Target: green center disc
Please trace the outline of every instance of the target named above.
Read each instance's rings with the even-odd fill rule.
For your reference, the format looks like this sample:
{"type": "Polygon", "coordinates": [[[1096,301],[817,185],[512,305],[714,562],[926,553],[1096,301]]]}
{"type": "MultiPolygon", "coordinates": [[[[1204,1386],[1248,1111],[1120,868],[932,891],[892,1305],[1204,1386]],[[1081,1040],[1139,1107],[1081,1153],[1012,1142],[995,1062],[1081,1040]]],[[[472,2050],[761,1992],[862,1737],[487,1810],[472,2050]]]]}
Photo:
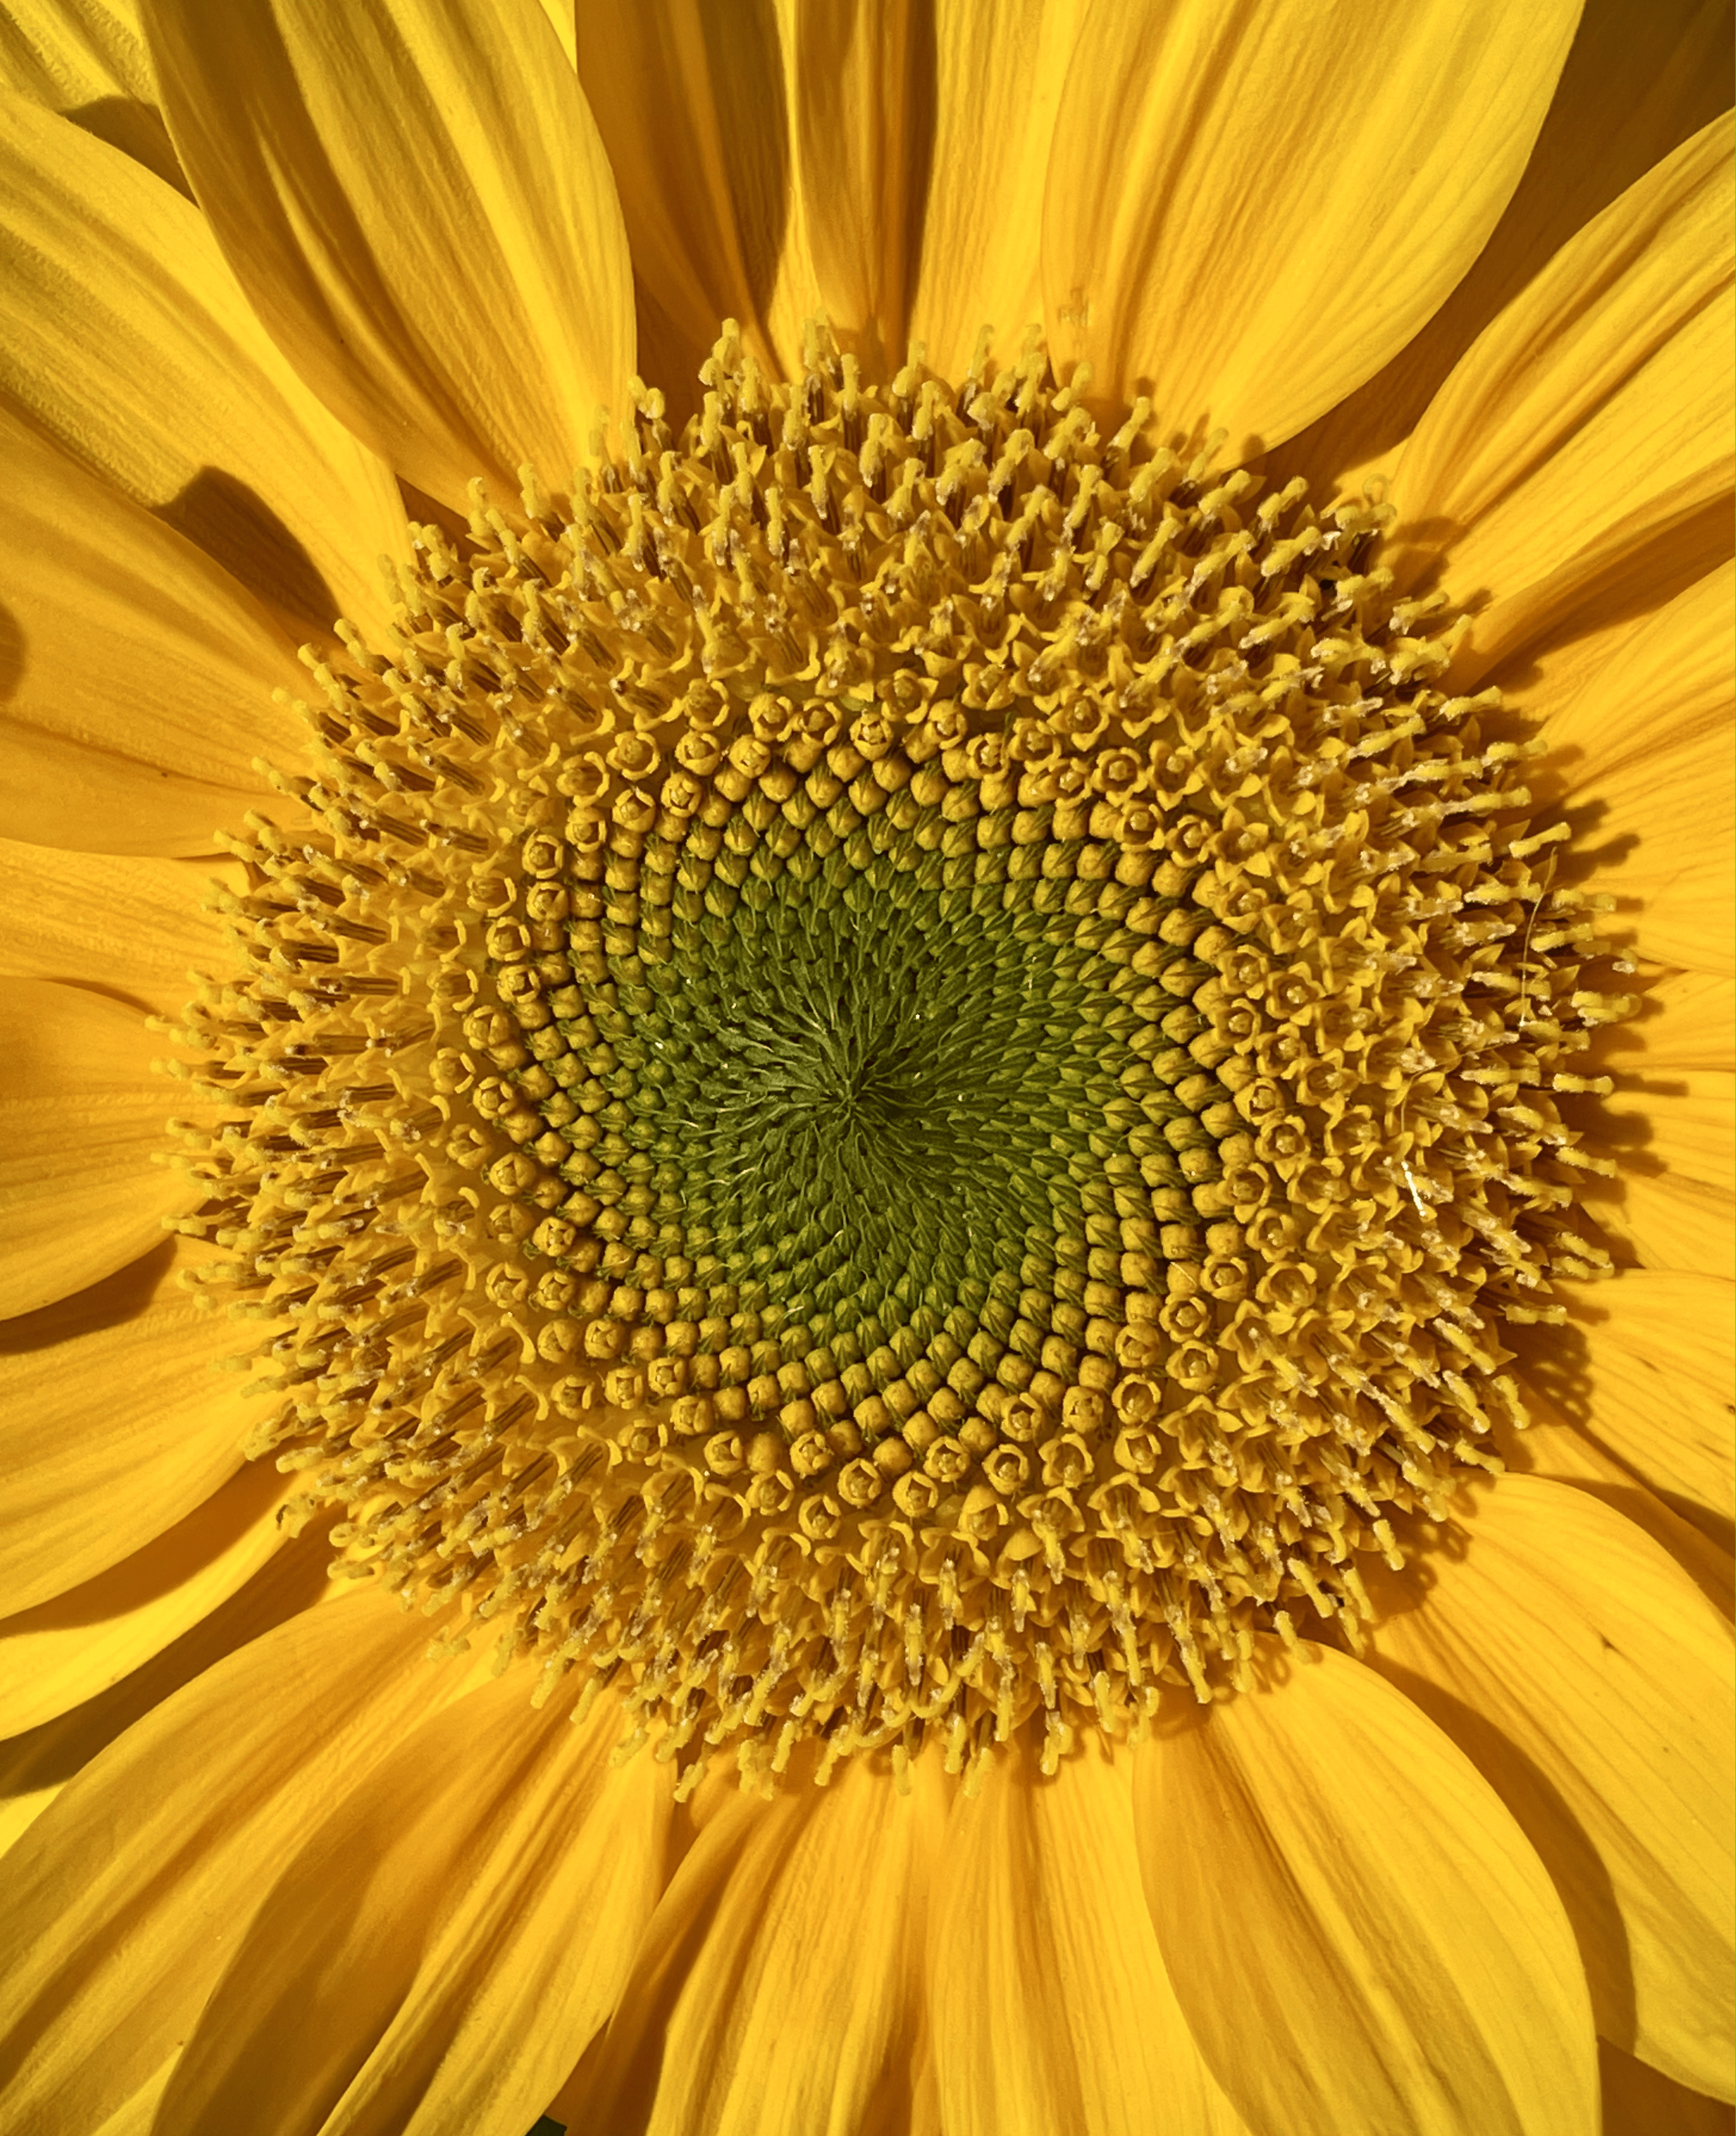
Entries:
{"type": "Polygon", "coordinates": [[[670,1318],[699,1324],[701,1351],[745,1351],[749,1377],[805,1359],[810,1386],[841,1376],[853,1398],[896,1390],[915,1367],[915,1400],[946,1381],[967,1400],[1010,1352],[1030,1368],[1073,1371],[1093,1322],[1118,1319],[1121,1253],[1155,1245],[1157,1226],[1212,1147],[1196,1114],[1224,1094],[1161,1027],[1181,1004],[1134,969],[1145,939],[1122,925],[1139,894],[1113,879],[1107,848],[1053,836],[1046,808],[956,821],[904,792],[866,819],[846,799],[823,813],[801,793],[782,808],[754,795],[720,824],[695,823],[681,842],[648,839],[633,886],[577,891],[573,967],[585,1012],[563,1023],[589,1073],[565,1132],[578,1154],[566,1172],[599,1204],[603,1274],[668,1302],[670,1318]]]}

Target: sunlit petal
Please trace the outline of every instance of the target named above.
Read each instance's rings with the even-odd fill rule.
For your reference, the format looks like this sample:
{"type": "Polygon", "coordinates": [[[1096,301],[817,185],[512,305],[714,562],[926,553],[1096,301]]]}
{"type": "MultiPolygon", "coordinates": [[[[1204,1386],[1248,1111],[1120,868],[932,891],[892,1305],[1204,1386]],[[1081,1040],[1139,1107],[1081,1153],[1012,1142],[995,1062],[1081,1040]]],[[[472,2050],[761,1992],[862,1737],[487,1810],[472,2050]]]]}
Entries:
{"type": "Polygon", "coordinates": [[[1465,1516],[1466,1548],[1421,1570],[1418,1606],[1388,1614],[1375,1632],[1375,1661],[1467,1750],[1500,1792],[1544,1860],[1574,1920],[1602,2033],[1684,2084],[1729,2098],[1728,1983],[1730,1964],[1729,1630],[1661,1548],[1592,1495],[1540,1478],[1510,1477],[1465,1516]]]}
{"type": "Polygon", "coordinates": [[[631,271],[613,179],[584,95],[539,0],[439,7],[425,0],[374,0],[336,10],[312,0],[240,0],[216,15],[188,0],[164,0],[151,13],[154,56],[176,148],[227,260],[272,337],[323,402],[419,489],[462,507],[470,479],[481,474],[512,501],[525,462],[560,482],[585,457],[599,406],[620,413],[632,357],[631,271]]]}
{"type": "Polygon", "coordinates": [[[256,321],[202,218],[189,202],[126,156],[16,96],[0,104],[0,256],[5,259],[9,297],[0,332],[0,401],[76,460],[199,546],[276,613],[295,637],[327,633],[339,614],[367,628],[385,617],[375,560],[401,541],[401,514],[381,464],[351,439],[294,375],[256,321]]]}
{"type": "Polygon", "coordinates": [[[162,1155],[167,1085],[151,1071],[160,1046],[136,1010],[80,988],[36,980],[10,983],[0,1001],[0,1039],[8,1063],[0,1114],[0,1315],[19,1315],[55,1303],[112,1274],[161,1241],[166,1219],[182,1214],[198,1197],[176,1172],[153,1161],[162,1155]]]}
{"type": "Polygon", "coordinates": [[[1501,216],[1523,170],[1571,39],[1578,6],[1419,5],[1397,12],[1370,0],[1326,12],[1303,0],[1230,11],[1206,0],[1133,0],[1089,14],[1074,55],[1055,128],[1044,219],[1045,322],[1059,357],[1092,362],[1095,392],[1113,402],[1149,392],[1164,426],[1186,433],[1224,425],[1232,458],[1278,444],[1377,371],[1446,297],[1501,216]],[[1349,301],[1378,259],[1378,299],[1349,301]]]}

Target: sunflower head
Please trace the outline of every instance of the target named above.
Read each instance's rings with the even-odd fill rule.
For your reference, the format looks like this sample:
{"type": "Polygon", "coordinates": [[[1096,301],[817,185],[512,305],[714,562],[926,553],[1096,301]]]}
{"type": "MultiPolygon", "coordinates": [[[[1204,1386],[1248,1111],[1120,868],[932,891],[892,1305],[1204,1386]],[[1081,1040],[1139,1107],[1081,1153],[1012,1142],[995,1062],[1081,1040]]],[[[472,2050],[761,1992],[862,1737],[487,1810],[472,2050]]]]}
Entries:
{"type": "Polygon", "coordinates": [[[1107,439],[1039,349],[954,386],[915,364],[876,384],[819,333],[796,386],[771,386],[726,328],[680,439],[643,391],[623,454],[556,498],[529,478],[518,512],[478,505],[464,541],[422,529],[390,649],[315,665],[320,775],[284,782],[318,832],[255,829],[237,846],[257,884],[235,907],[252,973],[193,1012],[216,1123],[190,1128],[215,1286],[275,1323],[256,1382],[276,1396],[250,1445],[307,1472],[306,1509],[335,1507],[340,1571],[381,1574],[465,1642],[484,1626],[561,1674],[618,1675],[664,1755],[728,1743],[749,1768],[779,1769],[809,1735],[833,1755],[941,1734],[953,1770],[1040,1712],[1052,1761],[1084,1727],[1137,1736],[1168,1684],[1202,1699],[1244,1683],[1256,1633],[1368,1614],[1360,1559],[1394,1563],[1519,1410],[1502,1325],[1554,1316],[1549,1279],[1603,1265],[1574,1211],[1579,1151],[1554,1094],[1589,1087],[1565,1065],[1622,1002],[1581,979],[1597,949],[1580,896],[1554,886],[1496,699],[1443,694],[1452,621],[1439,596],[1399,600],[1380,555],[1385,507],[1369,498],[1331,510],[1152,442],[1142,405],[1107,439]]]}
{"type": "Polygon", "coordinates": [[[1646,2135],[1717,2119],[1729,2092],[1729,1250],[1731,145],[1724,12],[1698,0],[0,0],[0,959],[26,977],[0,1007],[0,2124],[22,2132],[865,2131],[1089,2136],[1646,2135]]]}

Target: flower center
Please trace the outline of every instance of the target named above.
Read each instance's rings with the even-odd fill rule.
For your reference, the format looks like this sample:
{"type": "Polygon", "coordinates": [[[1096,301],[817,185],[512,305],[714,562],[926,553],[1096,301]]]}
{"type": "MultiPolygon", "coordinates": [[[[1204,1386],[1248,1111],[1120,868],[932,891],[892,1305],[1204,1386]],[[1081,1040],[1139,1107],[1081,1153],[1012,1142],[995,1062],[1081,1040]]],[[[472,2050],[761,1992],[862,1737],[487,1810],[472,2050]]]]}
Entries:
{"type": "Polygon", "coordinates": [[[1186,1100],[1152,1065],[1152,1046],[1126,978],[1144,940],[1123,923],[1147,897],[1148,854],[1114,875],[1109,847],[1055,836],[1053,803],[983,815],[978,787],[885,747],[848,783],[828,765],[800,781],[758,743],[735,748],[733,785],[760,777],[737,802],[723,792],[592,888],[574,885],[570,1004],[541,1045],[560,1090],[540,1111],[571,1147],[555,1169],[582,1190],[532,1240],[570,1267],[582,1232],[602,1242],[587,1273],[615,1283],[603,1311],[648,1321],[691,1383],[746,1393],[695,1407],[690,1415],[775,1417],[811,1475],[890,1429],[918,1448],[977,1415],[977,1439],[993,1443],[987,1383],[1022,1391],[1035,1367],[1076,1379],[1090,1290],[1106,1356],[1125,1300],[1113,1180],[1149,1227],[1154,1185],[1185,1211],[1185,1177],[1167,1134],[1188,1151],[1210,1146],[1195,1114],[1229,1094],[1185,1055],[1186,1100]],[[595,941],[607,978],[591,977],[584,949],[595,941]]]}
{"type": "Polygon", "coordinates": [[[256,885],[235,907],[248,968],[189,1012],[213,1119],[187,1126],[215,1256],[201,1278],[269,1326],[255,1371],[274,1401],[248,1449],[307,1472],[303,1509],[337,1508],[336,1570],[378,1575],[469,1638],[628,1687],[640,1732],[691,1774],[718,1745],[767,1773],[812,1734],[835,1756],[938,1736],[955,1770],[1040,1715],[1052,1765],[1081,1726],[1137,1736],[1169,1687],[1202,1698],[1243,1682],[1253,1634],[1365,1615],[1358,1557],[1402,1553],[1518,1408],[1501,1323],[1559,1317],[1549,1280],[1603,1267],[1574,1210],[1582,1154],[1551,1094],[1597,1087],[1564,1065],[1623,1003],[1596,990],[1585,901],[1537,872],[1515,742],[1485,735],[1497,701],[1443,698],[1441,604],[1392,600],[1374,503],[1330,511],[1146,444],[1142,406],[1106,442],[1040,355],[956,391],[913,368],[874,388],[823,342],[796,387],[769,386],[727,333],[706,372],[706,409],[677,445],[643,394],[623,461],[509,519],[480,498],[465,544],[420,529],[394,648],[320,666],[319,776],[284,780],[293,810],[237,844],[256,885]]]}

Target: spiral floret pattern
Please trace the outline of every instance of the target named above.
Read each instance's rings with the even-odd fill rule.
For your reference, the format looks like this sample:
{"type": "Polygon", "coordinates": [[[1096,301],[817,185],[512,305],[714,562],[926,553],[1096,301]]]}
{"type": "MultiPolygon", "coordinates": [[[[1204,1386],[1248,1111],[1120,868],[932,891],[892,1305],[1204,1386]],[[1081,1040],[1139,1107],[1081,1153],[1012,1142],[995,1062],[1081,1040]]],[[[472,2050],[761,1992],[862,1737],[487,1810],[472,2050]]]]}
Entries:
{"type": "Polygon", "coordinates": [[[936,1743],[958,1770],[1029,1724],[1060,1760],[1083,1727],[1136,1737],[1169,1691],[1205,1698],[1241,1684],[1256,1631],[1356,1630],[1369,1609],[1358,1559],[1403,1561],[1519,1408],[1502,1326],[1559,1317],[1550,1280],[1607,1265],[1575,1200],[1588,1159],[1556,1102],[1600,1087],[1569,1064],[1627,1003],[1582,893],[1556,886],[1520,778],[1527,746],[1495,698],[1444,695],[1452,621],[1438,599],[1394,596],[1376,500],[1331,509],[1151,442],[1143,405],[1108,439],[1038,351],[955,389],[914,366],[876,387],[817,332],[802,381],[771,386],[726,332],[707,371],[705,410],[676,440],[643,392],[621,458],[507,514],[478,495],[466,541],[420,529],[392,647],[315,663],[318,765],[236,845],[251,886],[232,898],[242,975],[206,985],[181,1033],[201,1109],[180,1129],[203,1192],[206,1294],[262,1331],[245,1366],[267,1406],[248,1449],[304,1473],[298,1517],[329,1522],[337,1572],[382,1579],[439,1619],[438,1636],[625,1687],[638,1734],[692,1778],[720,1746],[767,1779],[813,1736],[821,1758],[936,1743]]]}

